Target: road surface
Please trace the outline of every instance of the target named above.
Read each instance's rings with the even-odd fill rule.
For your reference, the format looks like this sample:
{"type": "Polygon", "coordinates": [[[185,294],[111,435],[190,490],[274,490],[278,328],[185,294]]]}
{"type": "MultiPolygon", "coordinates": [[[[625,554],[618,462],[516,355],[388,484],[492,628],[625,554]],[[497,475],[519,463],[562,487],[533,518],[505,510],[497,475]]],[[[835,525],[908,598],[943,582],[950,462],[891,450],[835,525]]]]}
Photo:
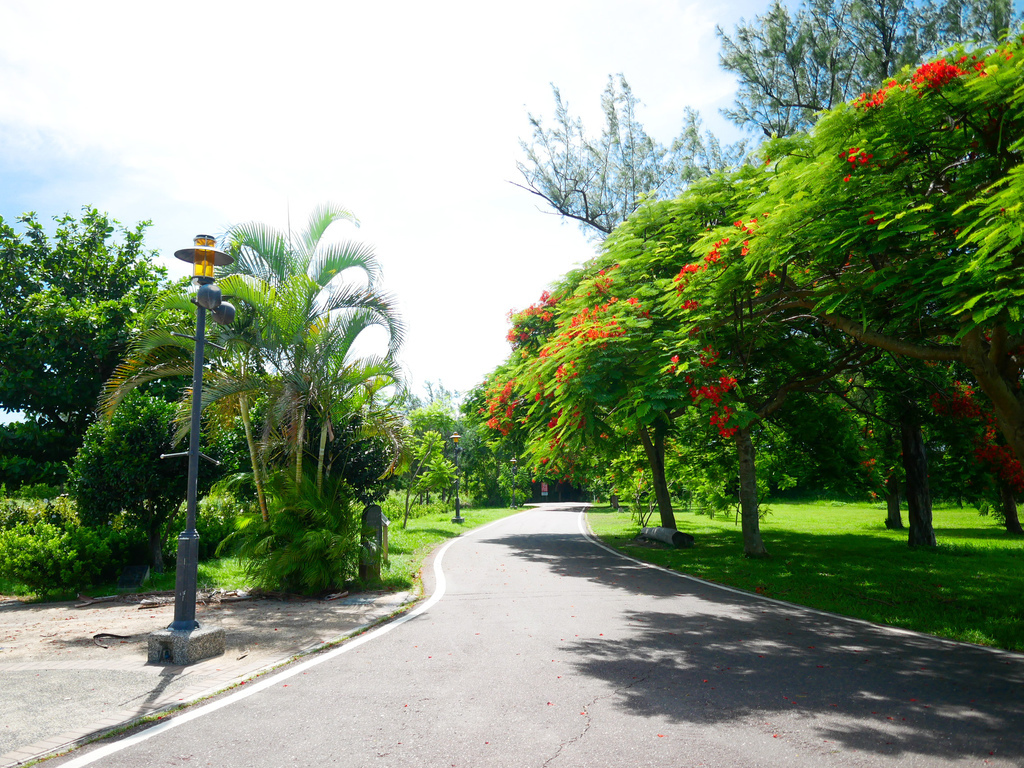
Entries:
{"type": "Polygon", "coordinates": [[[1024,656],[954,643],[823,614],[715,586],[648,567],[608,551],[586,536],[581,506],[548,505],[467,533],[440,550],[434,562],[439,578],[427,582],[434,595],[423,610],[309,663],[298,665],[122,742],[90,747],[61,761],[67,768],[165,766],[463,766],[560,768],[574,766],[796,766],[1022,766],[1024,757],[1024,656]]]}

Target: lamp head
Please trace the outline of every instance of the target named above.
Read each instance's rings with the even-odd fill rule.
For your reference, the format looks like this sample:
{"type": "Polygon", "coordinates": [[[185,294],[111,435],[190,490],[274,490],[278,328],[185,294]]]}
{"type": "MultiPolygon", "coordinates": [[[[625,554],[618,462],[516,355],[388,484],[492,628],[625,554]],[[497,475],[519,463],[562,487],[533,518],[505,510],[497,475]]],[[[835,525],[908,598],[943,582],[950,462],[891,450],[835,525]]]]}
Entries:
{"type": "Polygon", "coordinates": [[[221,302],[218,306],[211,310],[211,315],[215,322],[221,325],[228,325],[234,320],[236,312],[235,307],[229,302],[221,302]]]}
{"type": "Polygon", "coordinates": [[[232,263],[234,259],[226,253],[215,248],[216,240],[210,235],[197,235],[194,239],[194,247],[176,251],[174,255],[178,259],[193,264],[193,278],[201,284],[211,283],[214,279],[214,266],[224,266],[232,263]]]}
{"type": "Polygon", "coordinates": [[[452,442],[453,441],[457,446],[461,437],[462,436],[457,433],[455,433],[451,435],[452,442]]]}

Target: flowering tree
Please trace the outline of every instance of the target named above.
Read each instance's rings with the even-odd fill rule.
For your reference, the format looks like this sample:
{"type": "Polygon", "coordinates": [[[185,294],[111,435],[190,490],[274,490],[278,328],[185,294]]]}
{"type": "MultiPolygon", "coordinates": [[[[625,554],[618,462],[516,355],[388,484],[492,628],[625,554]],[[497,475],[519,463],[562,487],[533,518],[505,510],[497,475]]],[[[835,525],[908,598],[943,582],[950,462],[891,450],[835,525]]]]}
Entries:
{"type": "MultiPolygon", "coordinates": [[[[570,275],[554,293],[544,293],[539,303],[513,315],[509,340],[513,345],[512,360],[516,365],[515,385],[535,467],[542,475],[560,479],[586,476],[600,454],[610,458],[631,447],[641,447],[649,465],[662,526],[676,528],[665,470],[666,444],[676,417],[687,404],[684,385],[668,372],[672,365],[665,341],[669,323],[661,311],[658,292],[644,262],[630,258],[639,252],[631,234],[609,240],[604,254],[581,271],[570,275]]],[[[502,428],[500,409],[493,427],[502,428]]]]}
{"type": "Polygon", "coordinates": [[[812,126],[817,112],[831,108],[892,77],[900,69],[957,42],[994,42],[1020,21],[1009,0],[959,0],[875,2],[860,0],[805,0],[794,10],[775,0],[765,14],[749,22],[741,19],[731,35],[719,28],[717,32],[722,44],[721,66],[738,77],[739,87],[734,108],[725,113],[741,126],[758,129],[766,136],[785,136],[812,126]]]}
{"type": "MultiPolygon", "coordinates": [[[[748,274],[764,282],[754,306],[759,317],[782,316],[797,309],[865,344],[921,360],[964,363],[992,402],[996,423],[1018,458],[1024,455],[1024,397],[1020,388],[1024,330],[1019,304],[1024,293],[1024,205],[1024,164],[1024,91],[1020,90],[1022,56],[1019,38],[988,51],[962,52],[904,72],[875,91],[824,115],[810,135],[772,142],[765,146],[765,194],[749,199],[744,217],[758,220],[739,248],[734,242],[725,247],[731,255],[744,258],[748,274]]],[[[722,231],[709,235],[720,242],[722,231]]]]}
{"type": "Polygon", "coordinates": [[[662,221],[646,247],[651,259],[661,260],[679,272],[661,284],[667,318],[675,326],[671,337],[676,351],[668,371],[683,381],[691,404],[705,411],[718,436],[734,443],[739,467],[739,492],[745,554],[755,558],[768,554],[760,535],[758,490],[753,433],[756,424],[775,415],[792,393],[813,390],[859,361],[864,349],[840,338],[841,334],[814,327],[807,318],[794,314],[777,322],[763,322],[752,308],[764,285],[761,278],[750,280],[743,259],[748,253],[747,239],[758,222],[736,217],[749,198],[763,194],[764,176],[758,170],[744,169],[736,173],[699,182],[676,200],[651,206],[647,214],[662,221]],[[704,234],[725,231],[712,241],[704,234]],[[690,227],[679,226],[689,220],[690,227]]]}
{"type": "Polygon", "coordinates": [[[935,412],[966,426],[971,435],[972,453],[976,463],[984,468],[995,481],[1000,501],[1000,513],[1008,533],[1019,535],[1024,534],[1018,515],[1015,497],[1024,492],[1024,469],[1005,442],[1000,440],[995,418],[989,405],[977,397],[972,385],[957,381],[949,391],[934,393],[930,401],[935,412]]]}

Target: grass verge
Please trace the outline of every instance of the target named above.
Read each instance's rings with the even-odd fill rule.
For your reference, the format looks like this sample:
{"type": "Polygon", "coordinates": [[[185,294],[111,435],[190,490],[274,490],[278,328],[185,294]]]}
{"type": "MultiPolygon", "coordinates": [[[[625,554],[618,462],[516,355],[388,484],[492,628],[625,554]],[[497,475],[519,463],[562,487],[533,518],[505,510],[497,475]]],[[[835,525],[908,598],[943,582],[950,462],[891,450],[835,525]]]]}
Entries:
{"type": "Polygon", "coordinates": [[[504,508],[472,508],[462,510],[463,524],[451,523],[452,512],[427,515],[409,520],[407,528],[403,529],[400,519],[393,520],[389,528],[389,563],[381,569],[381,580],[368,583],[366,588],[399,591],[412,589],[416,581],[424,559],[441,543],[466,531],[521,511],[504,508]]]}
{"type": "MultiPolygon", "coordinates": [[[[457,536],[463,532],[520,511],[506,508],[470,509],[462,511],[464,521],[461,525],[451,522],[452,512],[432,514],[410,519],[406,529],[402,529],[400,520],[393,521],[389,528],[389,563],[382,568],[381,579],[362,584],[361,588],[394,591],[411,590],[416,582],[423,561],[435,547],[446,540],[457,536]]],[[[242,589],[246,587],[246,576],[242,562],[234,557],[210,558],[198,564],[197,584],[200,589],[242,589]]],[[[140,591],[174,590],[175,586],[174,564],[172,560],[163,574],[152,574],[140,591]]],[[[0,578],[0,595],[33,596],[32,592],[20,584],[0,578]]],[[[115,582],[93,586],[87,590],[89,594],[100,595],[116,594],[118,590],[115,582]]],[[[75,592],[51,596],[48,600],[70,600],[76,597],[75,592]]]]}
{"type": "Polygon", "coordinates": [[[884,526],[885,511],[878,506],[826,503],[773,504],[768,518],[762,522],[762,535],[771,558],[754,560],[742,556],[742,532],[731,516],[711,518],[683,513],[677,515],[677,526],[696,537],[696,546],[688,550],[670,550],[640,545],[632,540],[639,529],[628,513],[616,512],[607,507],[593,507],[587,515],[592,529],[603,541],[633,557],[712,581],[811,607],[958,640],[1024,652],[1024,540],[1010,536],[989,519],[980,518],[975,511],[937,506],[932,517],[939,545],[933,550],[908,548],[906,531],[888,531],[884,526]]]}

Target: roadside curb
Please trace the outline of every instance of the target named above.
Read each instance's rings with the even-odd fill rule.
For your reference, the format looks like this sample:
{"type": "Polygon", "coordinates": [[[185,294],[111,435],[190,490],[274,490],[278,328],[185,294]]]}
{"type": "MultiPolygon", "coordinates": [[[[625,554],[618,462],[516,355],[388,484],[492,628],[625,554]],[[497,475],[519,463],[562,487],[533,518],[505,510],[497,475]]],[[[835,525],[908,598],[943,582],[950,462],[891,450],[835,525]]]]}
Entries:
{"type": "MultiPolygon", "coordinates": [[[[142,660],[132,664],[127,670],[149,675],[193,675],[198,678],[196,682],[163,697],[157,697],[136,707],[127,707],[86,725],[23,746],[0,756],[0,768],[17,768],[69,752],[84,745],[132,728],[151,720],[160,720],[171,713],[188,708],[199,702],[215,697],[308,657],[340,645],[415,608],[421,598],[406,592],[399,601],[382,604],[380,614],[332,639],[286,649],[269,661],[264,657],[249,663],[217,657],[188,666],[152,665],[142,660]]],[[[34,671],[55,673],[81,671],[125,670],[124,662],[87,662],[80,664],[61,662],[18,662],[0,665],[0,672],[34,671]]]]}

